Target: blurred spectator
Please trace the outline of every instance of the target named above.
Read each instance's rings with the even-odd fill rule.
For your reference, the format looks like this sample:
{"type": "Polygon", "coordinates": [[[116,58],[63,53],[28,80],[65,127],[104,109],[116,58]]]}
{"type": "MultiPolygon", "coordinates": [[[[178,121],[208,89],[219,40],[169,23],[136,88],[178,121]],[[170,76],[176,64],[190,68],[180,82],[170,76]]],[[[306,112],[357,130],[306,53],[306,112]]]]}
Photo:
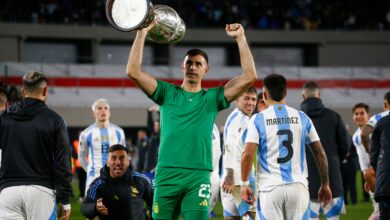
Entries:
{"type": "MultiPolygon", "coordinates": [[[[153,5],[164,4],[175,9],[183,19],[189,28],[213,28],[222,26],[226,23],[240,22],[246,27],[258,29],[288,29],[315,30],[319,29],[326,30],[354,30],[358,29],[369,30],[390,30],[390,1],[379,0],[374,3],[367,1],[341,0],[330,1],[307,0],[288,1],[278,0],[249,1],[217,0],[210,1],[204,0],[190,0],[186,1],[174,0],[154,0],[153,5]]],[[[0,21],[15,22],[50,23],[94,25],[108,25],[105,13],[105,0],[22,0],[18,1],[10,0],[3,0],[0,4],[0,21]]]]}
{"type": "MultiPolygon", "coordinates": [[[[77,176],[78,182],[79,196],[78,201],[81,203],[83,200],[85,196],[86,177],[86,173],[84,169],[82,167],[78,159],[79,145],[79,140],[77,139],[73,141],[72,146],[72,154],[74,165],[75,171],[77,176]]],[[[79,134],[79,136],[81,132],[80,130],[79,134]]]]}
{"type": "Polygon", "coordinates": [[[21,96],[19,92],[17,87],[13,86],[11,86],[8,91],[8,104],[10,105],[20,100],[21,100],[21,96]]]}
{"type": "Polygon", "coordinates": [[[137,141],[138,159],[137,169],[139,172],[143,172],[145,168],[145,166],[149,143],[149,139],[147,135],[147,132],[143,129],[142,129],[137,132],[137,141]]]}
{"type": "Polygon", "coordinates": [[[138,159],[136,146],[133,145],[133,143],[132,139],[128,138],[127,137],[125,141],[126,143],[126,148],[127,148],[129,152],[129,156],[131,157],[131,162],[130,166],[134,171],[137,166],[138,159]]]}
{"type": "Polygon", "coordinates": [[[150,134],[151,134],[149,142],[149,145],[147,155],[147,160],[145,172],[154,172],[154,170],[157,164],[158,151],[160,143],[160,123],[159,119],[154,119],[153,117],[153,113],[158,113],[159,111],[159,106],[153,106],[148,109],[148,117],[147,121],[148,125],[148,129],[151,130],[150,134]]]}

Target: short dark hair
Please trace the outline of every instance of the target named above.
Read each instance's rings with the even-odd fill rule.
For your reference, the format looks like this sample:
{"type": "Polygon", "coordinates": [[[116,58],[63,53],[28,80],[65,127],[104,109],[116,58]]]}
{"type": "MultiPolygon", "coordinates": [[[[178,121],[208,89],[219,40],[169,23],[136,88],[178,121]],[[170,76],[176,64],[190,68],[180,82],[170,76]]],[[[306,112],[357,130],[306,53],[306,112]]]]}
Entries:
{"type": "Polygon", "coordinates": [[[111,153],[115,151],[119,151],[122,150],[126,151],[127,155],[129,152],[129,151],[126,147],[126,146],[120,144],[116,144],[109,147],[109,153],[111,153]]]}
{"type": "Polygon", "coordinates": [[[264,99],[263,98],[263,93],[264,92],[260,91],[257,96],[257,101],[264,99]]]}
{"type": "Polygon", "coordinates": [[[319,89],[319,88],[316,82],[312,81],[310,81],[306,82],[303,86],[303,89],[311,89],[311,90],[315,89],[319,89]]]}
{"type": "Polygon", "coordinates": [[[29,92],[35,92],[43,88],[43,84],[47,84],[48,80],[47,76],[43,73],[35,71],[31,71],[33,72],[29,72],[24,75],[22,80],[24,89],[29,92]]]}
{"type": "Polygon", "coordinates": [[[388,104],[389,103],[390,105],[390,91],[389,91],[387,92],[386,92],[384,96],[384,100],[386,100],[388,104]]]}
{"type": "Polygon", "coordinates": [[[270,98],[274,100],[275,101],[280,101],[286,96],[287,92],[287,83],[285,77],[279,74],[274,73],[265,77],[263,81],[264,86],[267,90],[269,93],[270,98]]]}
{"type": "Polygon", "coordinates": [[[250,87],[244,92],[247,93],[253,93],[257,94],[257,92],[256,88],[252,87],[250,87]]]}
{"type": "Polygon", "coordinates": [[[208,57],[207,53],[200,49],[189,49],[191,50],[187,51],[186,56],[194,56],[199,55],[203,57],[205,57],[203,58],[207,61],[205,62],[208,63],[208,57]]]}
{"type": "Polygon", "coordinates": [[[316,96],[319,95],[319,87],[316,82],[312,81],[310,81],[306,82],[303,86],[303,93],[305,97],[306,95],[306,98],[314,97],[318,97],[316,96]]]}
{"type": "Polygon", "coordinates": [[[356,103],[352,109],[352,113],[354,113],[357,108],[364,108],[367,113],[371,112],[370,111],[370,109],[368,105],[364,103],[357,103],[357,105],[356,103]]]}

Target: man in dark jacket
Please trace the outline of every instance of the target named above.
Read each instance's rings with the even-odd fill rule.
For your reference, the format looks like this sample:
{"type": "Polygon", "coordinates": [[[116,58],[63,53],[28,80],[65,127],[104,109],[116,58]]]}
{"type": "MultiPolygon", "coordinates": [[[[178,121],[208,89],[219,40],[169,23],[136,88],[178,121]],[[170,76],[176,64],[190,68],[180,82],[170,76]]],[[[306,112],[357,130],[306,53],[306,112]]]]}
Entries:
{"type": "Polygon", "coordinates": [[[328,159],[329,171],[330,187],[332,191],[332,196],[333,200],[327,207],[321,207],[321,204],[317,202],[317,196],[320,185],[320,180],[313,155],[307,151],[309,151],[308,146],[306,149],[308,171],[309,189],[311,202],[310,206],[311,212],[311,218],[319,218],[321,209],[328,219],[333,218],[345,212],[345,208],[343,196],[343,186],[340,166],[341,162],[346,156],[348,150],[347,133],[345,125],[339,114],[325,107],[321,101],[319,88],[315,82],[310,81],[304,84],[302,93],[304,101],[301,104],[301,110],[307,114],[311,119],[317,131],[328,159]]]}
{"type": "Polygon", "coordinates": [[[69,219],[70,213],[70,196],[72,191],[71,184],[72,177],[71,168],[71,158],[69,138],[66,125],[62,117],[49,108],[45,103],[48,93],[47,78],[44,74],[37,72],[29,72],[23,77],[22,100],[10,105],[0,117],[0,147],[2,154],[0,173],[0,219],[7,219],[14,218],[38,220],[51,218],[56,215],[56,200],[63,204],[62,219],[69,219]]]}
{"type": "Polygon", "coordinates": [[[371,166],[375,169],[376,173],[376,180],[375,199],[379,204],[380,220],[390,219],[390,184],[389,186],[390,178],[390,115],[389,115],[382,118],[377,124],[374,128],[371,138],[371,143],[370,160],[371,166]]]}
{"type": "Polygon", "coordinates": [[[109,150],[108,159],[105,166],[101,170],[101,175],[91,183],[91,184],[81,208],[81,211],[84,216],[91,219],[97,216],[102,220],[142,220],[147,219],[144,203],[145,202],[151,214],[151,210],[153,199],[153,187],[148,177],[133,171],[129,167],[130,162],[128,154],[128,150],[124,145],[117,144],[110,147],[109,150]]]}

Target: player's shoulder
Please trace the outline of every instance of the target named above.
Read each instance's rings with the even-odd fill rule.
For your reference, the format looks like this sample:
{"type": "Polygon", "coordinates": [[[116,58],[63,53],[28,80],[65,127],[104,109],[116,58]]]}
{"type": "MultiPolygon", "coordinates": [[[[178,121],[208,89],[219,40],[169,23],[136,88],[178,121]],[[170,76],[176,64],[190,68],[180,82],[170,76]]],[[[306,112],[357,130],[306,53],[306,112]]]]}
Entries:
{"type": "Polygon", "coordinates": [[[152,180],[147,176],[136,171],[132,171],[131,174],[132,172],[133,177],[136,181],[140,181],[148,184],[151,186],[153,186],[152,180]]]}
{"type": "Polygon", "coordinates": [[[239,112],[238,108],[234,108],[232,112],[228,115],[227,120],[228,121],[230,121],[238,117],[239,116],[239,112]]]}
{"type": "Polygon", "coordinates": [[[382,124],[388,124],[390,120],[390,116],[388,113],[386,116],[385,114],[377,124],[377,127],[382,126],[384,125],[382,124]]]}
{"type": "Polygon", "coordinates": [[[104,183],[105,183],[105,179],[102,177],[101,176],[97,177],[95,180],[94,179],[90,185],[89,189],[96,189],[101,185],[104,183]]]}
{"type": "Polygon", "coordinates": [[[81,132],[81,137],[83,135],[87,135],[93,131],[94,129],[95,127],[96,129],[96,124],[94,123],[92,124],[86,128],[81,132]]]}
{"type": "Polygon", "coordinates": [[[116,130],[123,131],[123,129],[117,125],[112,123],[109,124],[110,128],[112,128],[116,130]]]}
{"type": "Polygon", "coordinates": [[[386,110],[388,111],[385,111],[378,113],[374,115],[370,118],[370,121],[378,121],[383,117],[387,115],[388,115],[390,110],[386,110]]]}

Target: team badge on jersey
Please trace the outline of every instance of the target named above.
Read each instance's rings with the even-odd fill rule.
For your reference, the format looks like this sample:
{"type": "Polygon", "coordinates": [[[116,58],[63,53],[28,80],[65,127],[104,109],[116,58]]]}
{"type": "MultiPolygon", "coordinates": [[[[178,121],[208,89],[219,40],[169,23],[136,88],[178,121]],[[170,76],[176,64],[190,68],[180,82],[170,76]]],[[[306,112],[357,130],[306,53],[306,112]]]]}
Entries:
{"type": "Polygon", "coordinates": [[[102,138],[102,141],[107,142],[108,140],[108,136],[104,135],[102,138]]]}
{"type": "Polygon", "coordinates": [[[134,197],[138,196],[139,192],[136,187],[131,186],[130,192],[131,190],[131,196],[134,197]]]}

